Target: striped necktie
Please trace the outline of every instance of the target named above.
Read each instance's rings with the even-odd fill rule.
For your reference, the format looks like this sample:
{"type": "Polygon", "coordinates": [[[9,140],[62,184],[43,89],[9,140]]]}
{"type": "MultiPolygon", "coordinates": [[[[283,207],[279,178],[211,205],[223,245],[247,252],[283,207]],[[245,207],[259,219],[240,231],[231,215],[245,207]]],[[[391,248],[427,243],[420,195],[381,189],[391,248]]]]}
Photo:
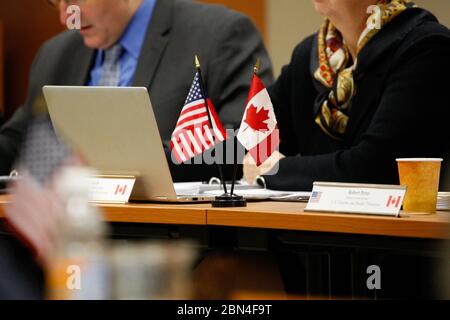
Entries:
{"type": "Polygon", "coordinates": [[[99,84],[101,86],[119,86],[120,74],[120,57],[122,53],[123,49],[120,44],[116,44],[109,49],[105,51],[105,55],[103,64],[102,69],[102,75],[99,84]]]}

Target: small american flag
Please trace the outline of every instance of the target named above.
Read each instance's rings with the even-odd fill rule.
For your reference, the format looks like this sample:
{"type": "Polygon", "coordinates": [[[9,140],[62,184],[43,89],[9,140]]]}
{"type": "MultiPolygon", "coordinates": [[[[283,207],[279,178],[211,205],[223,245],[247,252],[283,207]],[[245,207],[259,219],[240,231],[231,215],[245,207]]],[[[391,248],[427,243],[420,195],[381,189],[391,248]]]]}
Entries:
{"type": "Polygon", "coordinates": [[[323,192],[312,192],[309,202],[312,203],[319,203],[322,193],[323,192]]]}
{"type": "Polygon", "coordinates": [[[200,86],[200,76],[197,71],[193,82],[184,106],[182,110],[175,129],[172,135],[171,144],[171,150],[176,159],[180,163],[184,162],[212,148],[216,144],[226,140],[226,133],[216,113],[212,102],[208,99],[206,105],[205,99],[200,86]],[[212,123],[213,129],[211,128],[210,119],[212,123]]]}

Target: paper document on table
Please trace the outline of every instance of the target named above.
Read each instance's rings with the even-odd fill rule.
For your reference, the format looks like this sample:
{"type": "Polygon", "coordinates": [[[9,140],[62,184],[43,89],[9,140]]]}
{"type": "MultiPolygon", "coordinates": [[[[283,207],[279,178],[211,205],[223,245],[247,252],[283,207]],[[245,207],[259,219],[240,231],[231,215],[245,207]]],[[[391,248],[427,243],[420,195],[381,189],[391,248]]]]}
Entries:
{"type": "Polygon", "coordinates": [[[285,195],[271,197],[270,200],[274,201],[293,202],[308,202],[311,195],[311,192],[295,192],[285,195]]]}
{"type": "MultiPolygon", "coordinates": [[[[311,193],[309,192],[302,192],[282,191],[266,189],[257,185],[249,185],[244,183],[240,183],[235,186],[235,193],[246,198],[248,200],[263,200],[284,201],[307,202],[311,193]]],[[[208,184],[200,182],[193,182],[191,183],[176,183],[174,184],[177,195],[200,195],[219,196],[224,193],[222,185],[216,184],[208,184]]],[[[227,185],[228,192],[231,190],[231,185],[227,185]]]]}
{"type": "Polygon", "coordinates": [[[439,192],[438,196],[437,205],[437,210],[440,211],[450,211],[450,192],[439,192]]]}
{"type": "MultiPolygon", "coordinates": [[[[224,193],[223,188],[221,184],[211,184],[200,182],[188,182],[186,183],[174,183],[175,190],[177,195],[191,195],[206,194],[206,192],[216,192],[220,194],[220,195],[224,193]]],[[[239,184],[235,184],[235,191],[241,190],[254,189],[263,189],[259,186],[254,186],[239,184]]],[[[231,183],[226,185],[229,192],[231,189],[231,183]]]]}
{"type": "MultiPolygon", "coordinates": [[[[297,192],[283,191],[273,190],[261,188],[255,188],[253,189],[243,189],[241,190],[237,189],[236,193],[240,196],[244,197],[248,200],[262,200],[285,201],[299,201],[301,202],[308,201],[310,194],[309,192],[297,192]]],[[[222,194],[217,191],[206,191],[205,194],[216,196],[222,194]]]]}

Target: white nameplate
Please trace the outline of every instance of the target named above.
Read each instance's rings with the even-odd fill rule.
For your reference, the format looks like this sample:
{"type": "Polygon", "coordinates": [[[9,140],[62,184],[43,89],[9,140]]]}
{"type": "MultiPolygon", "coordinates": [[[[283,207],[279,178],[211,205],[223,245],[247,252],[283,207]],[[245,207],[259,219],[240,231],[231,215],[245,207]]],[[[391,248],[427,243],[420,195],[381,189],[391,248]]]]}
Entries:
{"type": "Polygon", "coordinates": [[[97,176],[91,178],[90,183],[90,194],[91,202],[116,203],[127,203],[131,195],[136,179],[136,177],[130,176],[97,176]]]}
{"type": "Polygon", "coordinates": [[[378,215],[393,216],[398,217],[401,209],[406,192],[406,186],[385,185],[349,184],[337,183],[315,182],[312,193],[305,211],[324,212],[369,214],[378,215]]]}

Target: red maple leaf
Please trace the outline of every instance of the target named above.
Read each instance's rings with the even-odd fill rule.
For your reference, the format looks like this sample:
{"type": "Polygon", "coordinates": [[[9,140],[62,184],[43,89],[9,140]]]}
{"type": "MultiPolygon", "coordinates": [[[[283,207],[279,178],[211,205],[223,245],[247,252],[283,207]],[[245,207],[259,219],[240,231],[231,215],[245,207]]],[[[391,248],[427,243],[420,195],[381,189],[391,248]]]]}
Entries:
{"type": "Polygon", "coordinates": [[[264,122],[269,119],[268,112],[270,111],[263,108],[258,112],[257,113],[257,108],[253,105],[252,105],[248,108],[244,122],[246,122],[253,130],[258,131],[269,131],[268,124],[264,122]]]}

